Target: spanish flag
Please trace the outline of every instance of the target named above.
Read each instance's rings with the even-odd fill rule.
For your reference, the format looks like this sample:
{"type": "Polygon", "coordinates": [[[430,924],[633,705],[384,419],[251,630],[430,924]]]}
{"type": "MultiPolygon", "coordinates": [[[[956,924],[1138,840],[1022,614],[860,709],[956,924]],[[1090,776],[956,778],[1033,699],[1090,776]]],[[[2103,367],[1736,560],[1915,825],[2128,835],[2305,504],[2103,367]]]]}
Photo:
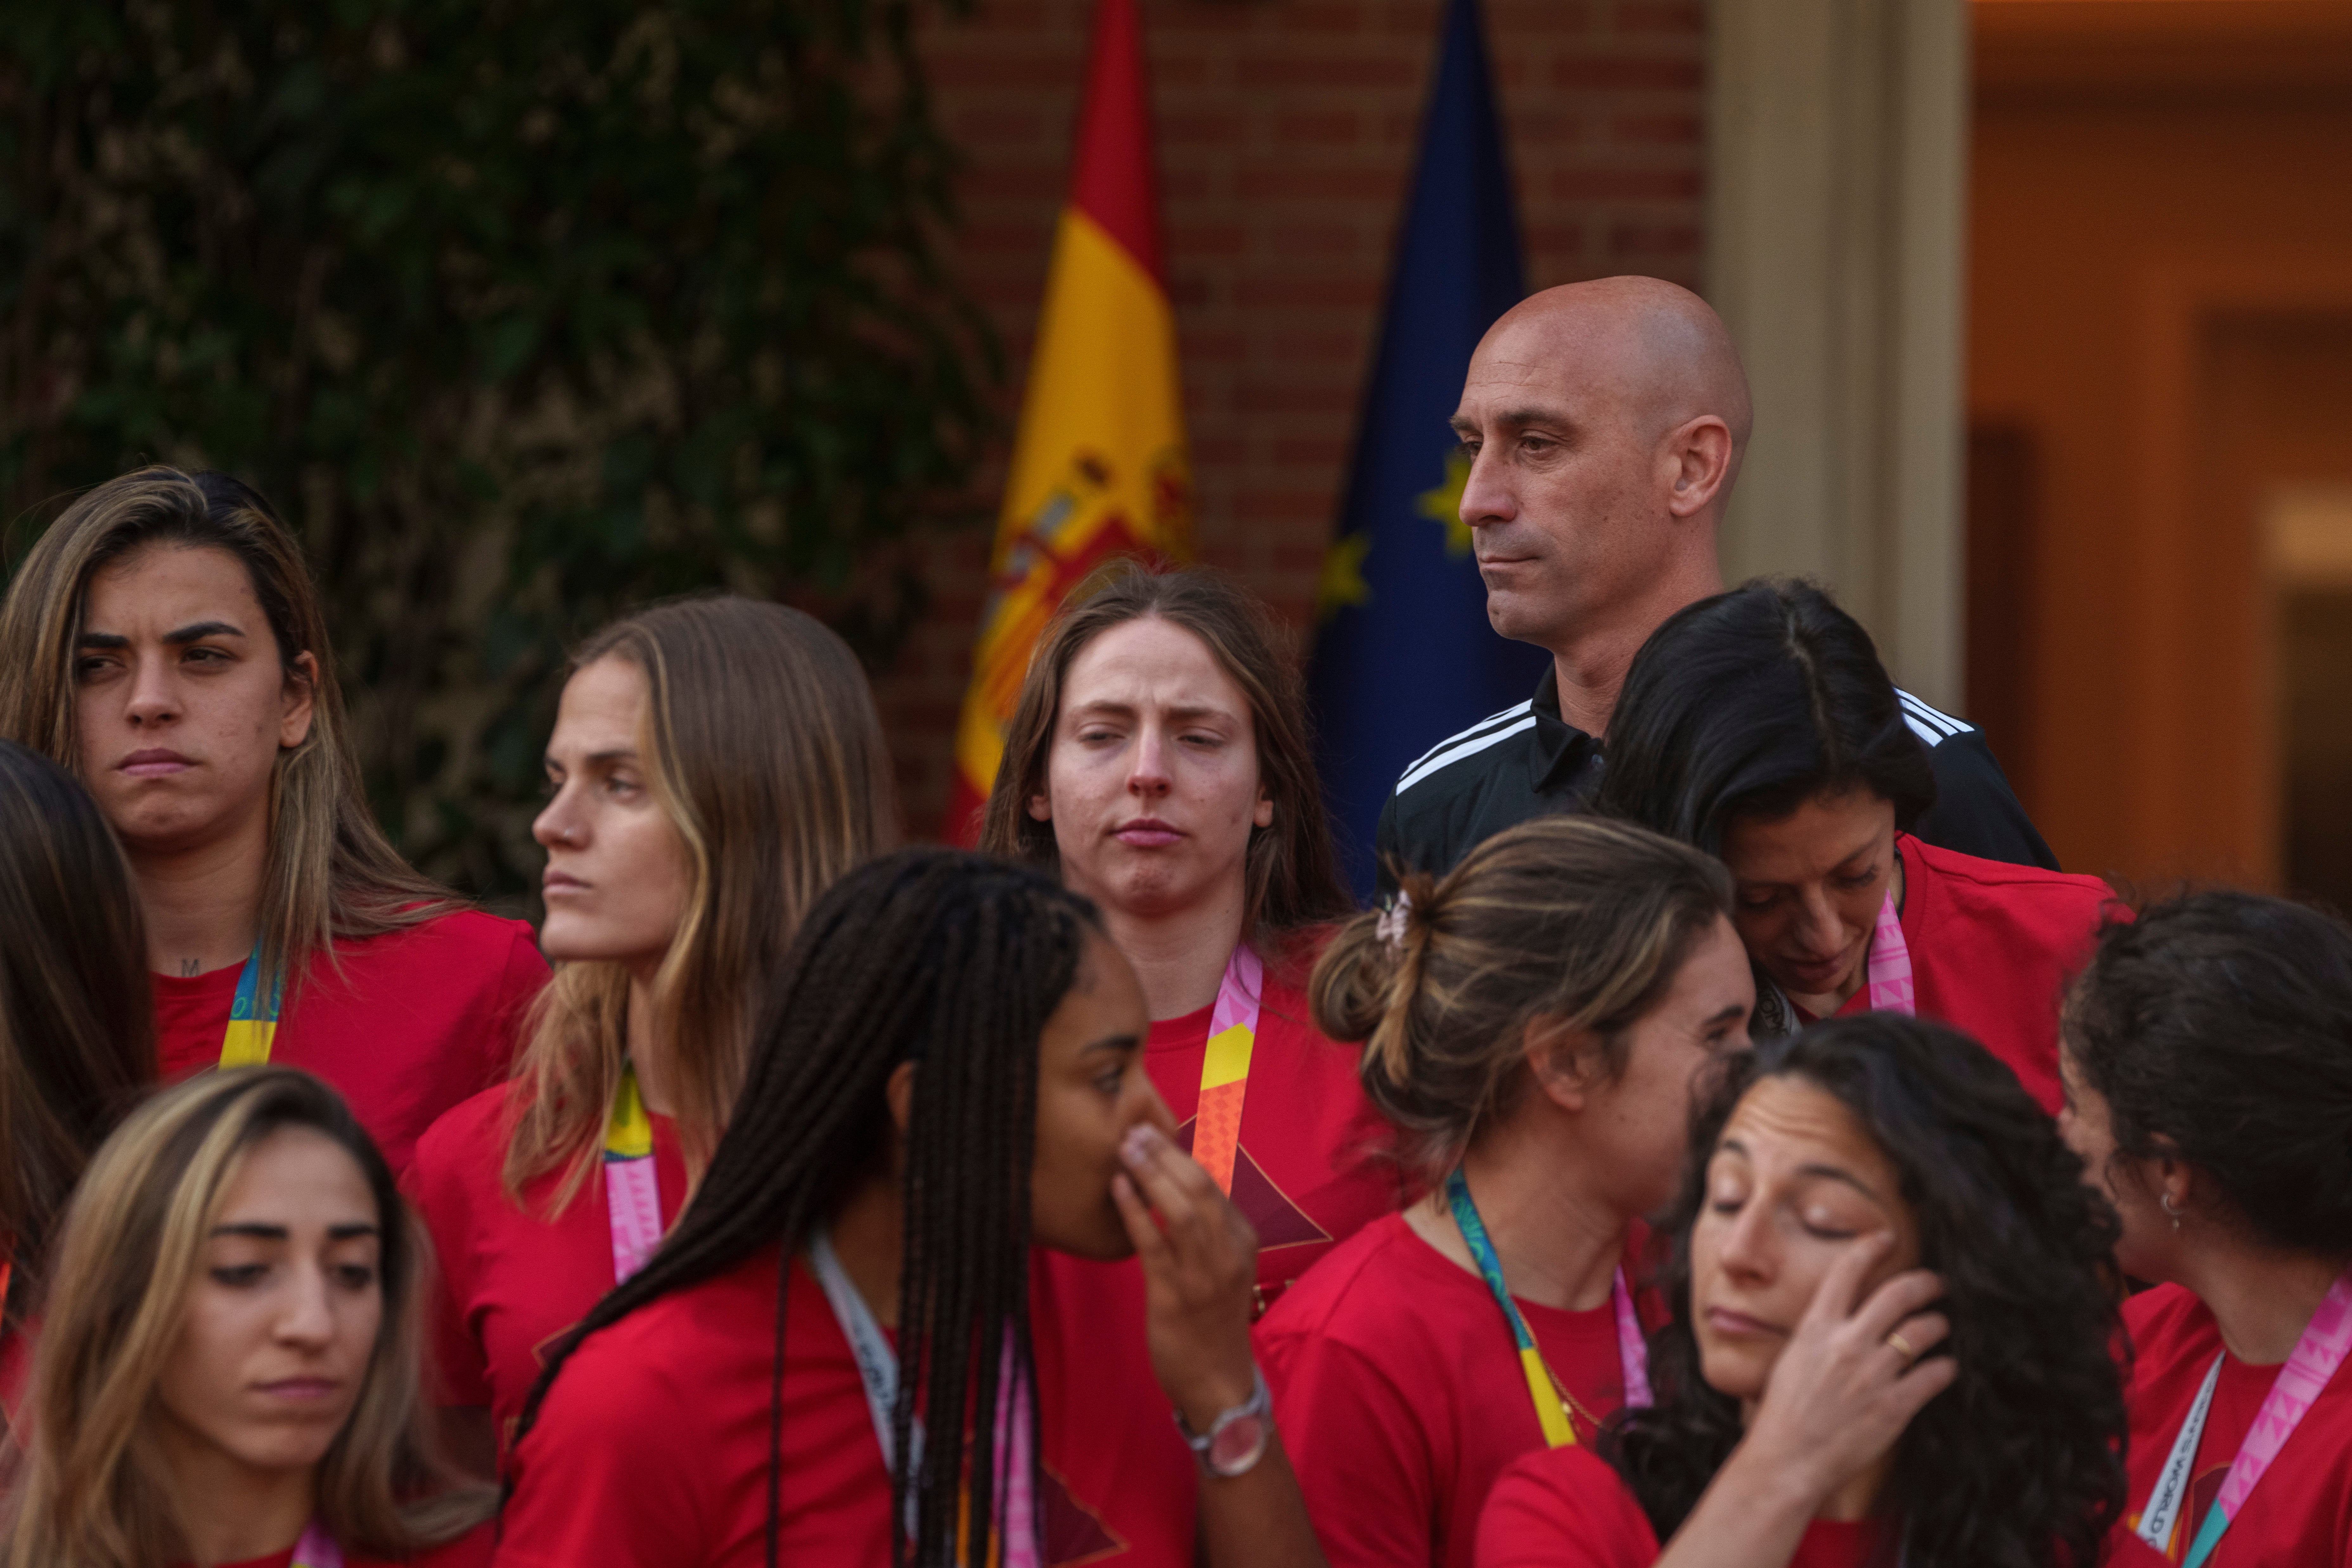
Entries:
{"type": "Polygon", "coordinates": [[[957,732],[956,779],[942,837],[965,845],[974,841],[1031,653],[1042,629],[1067,594],[1098,566],[1118,556],[1181,560],[1191,556],[1191,479],[1183,429],[1174,322],[1165,281],[1137,0],[1097,0],[1090,63],[1069,195],[1060,216],[1028,383],[991,563],[991,585],[957,732]]]}

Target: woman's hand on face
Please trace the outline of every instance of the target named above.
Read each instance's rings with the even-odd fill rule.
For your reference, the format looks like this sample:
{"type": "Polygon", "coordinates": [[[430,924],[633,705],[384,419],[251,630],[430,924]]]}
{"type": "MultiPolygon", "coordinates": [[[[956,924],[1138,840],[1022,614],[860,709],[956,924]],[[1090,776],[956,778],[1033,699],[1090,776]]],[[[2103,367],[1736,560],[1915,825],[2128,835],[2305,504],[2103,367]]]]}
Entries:
{"type": "Polygon", "coordinates": [[[1200,1165],[1155,1127],[1140,1122],[1126,1132],[1119,1150],[1127,1172],[1113,1177],[1112,1193],[1146,1276],[1149,1348],[1156,1376],[1170,1399],[1195,1432],[1206,1432],[1218,1415],[1250,1399],[1255,1381],[1250,1330],[1257,1238],[1248,1222],[1200,1165]]]}
{"type": "Polygon", "coordinates": [[[1911,1269],[1885,1280],[1857,1307],[1863,1281],[1894,1241],[1884,1233],[1861,1239],[1832,1265],[1774,1365],[1742,1447],[1767,1462],[1790,1467],[1818,1503],[1890,1451],[1914,1415],[1957,1378],[1957,1363],[1948,1356],[1921,1359],[1950,1332],[1947,1317],[1925,1310],[1943,1294],[1942,1281],[1927,1269],[1911,1269]]]}

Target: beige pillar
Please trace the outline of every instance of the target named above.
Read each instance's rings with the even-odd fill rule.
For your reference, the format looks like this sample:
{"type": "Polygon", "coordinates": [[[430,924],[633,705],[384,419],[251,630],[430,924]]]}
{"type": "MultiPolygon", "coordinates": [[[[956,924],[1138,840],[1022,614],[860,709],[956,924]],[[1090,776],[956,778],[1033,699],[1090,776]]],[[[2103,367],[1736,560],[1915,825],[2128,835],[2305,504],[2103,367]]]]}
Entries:
{"type": "Polygon", "coordinates": [[[1712,0],[1707,292],[1740,345],[1756,398],[1756,429],[1724,532],[1725,573],[1733,583],[1758,573],[1801,573],[1825,579],[1870,629],[1897,681],[1938,706],[1959,707],[1963,671],[1963,310],[1969,69],[1967,0],[1712,0]]]}

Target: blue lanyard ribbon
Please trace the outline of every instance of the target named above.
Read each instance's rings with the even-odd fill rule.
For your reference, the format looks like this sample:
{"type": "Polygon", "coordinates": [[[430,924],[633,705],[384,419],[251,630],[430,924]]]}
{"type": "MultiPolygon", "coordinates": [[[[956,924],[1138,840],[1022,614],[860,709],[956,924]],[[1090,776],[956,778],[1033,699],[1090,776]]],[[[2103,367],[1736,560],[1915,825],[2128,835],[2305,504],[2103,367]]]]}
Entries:
{"type": "MultiPolygon", "coordinates": [[[[1552,1373],[1505,1281],[1498,1257],[1471,1196],[1464,1172],[1458,1167],[1448,1176],[1445,1190],[1452,1214],[1480,1275],[1500,1308],[1512,1332],[1532,1402],[1548,1447],[1571,1447],[1578,1441],[1569,1414],[1564,1385],[1552,1373]]],[[[1622,1266],[1612,1281],[1612,1304],[1617,1321],[1625,1404],[1648,1404],[1646,1358],[1622,1266]]]]}

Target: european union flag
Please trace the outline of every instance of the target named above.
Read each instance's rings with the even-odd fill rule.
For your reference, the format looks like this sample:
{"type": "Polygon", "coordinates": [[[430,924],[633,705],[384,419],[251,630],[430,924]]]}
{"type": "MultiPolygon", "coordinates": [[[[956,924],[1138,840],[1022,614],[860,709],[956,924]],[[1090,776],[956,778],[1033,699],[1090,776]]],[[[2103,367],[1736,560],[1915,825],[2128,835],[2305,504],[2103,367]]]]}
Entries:
{"type": "Polygon", "coordinates": [[[1475,347],[1488,326],[1524,295],[1521,251],[1477,0],[1451,0],[1443,23],[1440,58],[1336,542],[1323,567],[1310,689],[1318,721],[1320,763],[1343,858],[1360,897],[1374,889],[1373,833],[1381,805],[1406,765],[1440,739],[1530,696],[1549,658],[1541,648],[1505,640],[1490,629],[1468,529],[1456,515],[1467,469],[1449,426],[1475,347]]]}

